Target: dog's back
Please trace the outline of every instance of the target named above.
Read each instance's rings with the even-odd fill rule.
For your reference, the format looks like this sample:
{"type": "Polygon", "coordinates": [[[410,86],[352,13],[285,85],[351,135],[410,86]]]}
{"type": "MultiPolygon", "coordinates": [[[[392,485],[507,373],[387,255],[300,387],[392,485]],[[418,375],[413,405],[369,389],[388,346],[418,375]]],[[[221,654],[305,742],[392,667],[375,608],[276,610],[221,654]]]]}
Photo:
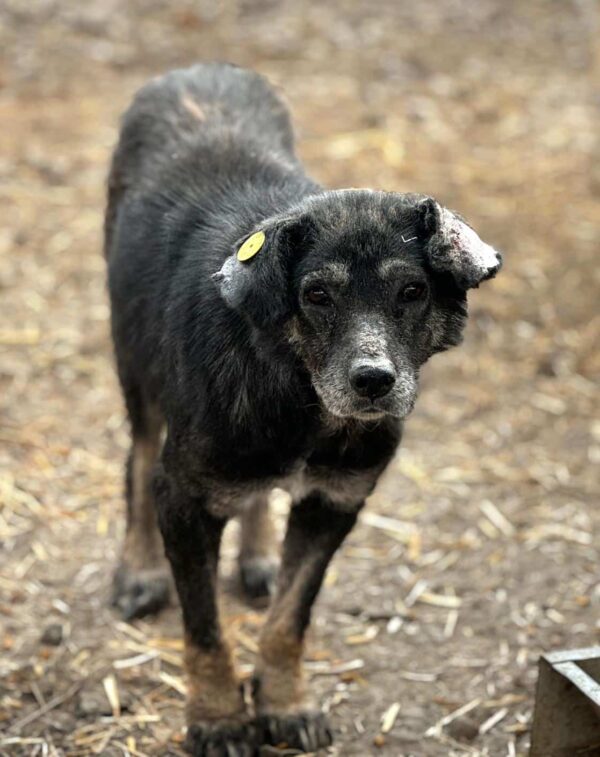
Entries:
{"type": "Polygon", "coordinates": [[[286,106],[263,76],[229,64],[211,63],[173,71],[152,80],[140,90],[124,116],[119,142],[112,161],[108,185],[108,204],[105,226],[105,252],[109,256],[114,227],[119,205],[124,195],[130,190],[139,193],[160,189],[168,172],[172,172],[177,165],[185,167],[192,162],[201,165],[214,159],[215,153],[234,148],[252,151],[252,146],[259,146],[259,152],[265,152],[294,161],[293,148],[294,139],[290,117],[286,106]]]}

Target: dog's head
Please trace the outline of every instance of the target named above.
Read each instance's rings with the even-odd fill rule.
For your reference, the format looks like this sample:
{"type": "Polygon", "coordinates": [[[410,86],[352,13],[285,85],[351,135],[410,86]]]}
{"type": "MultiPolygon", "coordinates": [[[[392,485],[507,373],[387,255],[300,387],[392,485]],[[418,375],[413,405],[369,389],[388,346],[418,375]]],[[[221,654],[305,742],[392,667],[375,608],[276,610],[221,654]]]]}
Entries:
{"type": "Polygon", "coordinates": [[[431,355],[459,343],[466,318],[466,291],[495,275],[501,265],[501,256],[458,217],[429,197],[359,190],[330,191],[307,198],[292,212],[264,221],[239,256],[238,250],[248,238],[242,239],[215,278],[227,305],[245,314],[255,328],[286,337],[310,373],[316,391],[327,411],[336,416],[373,419],[387,414],[402,418],[412,410],[416,398],[419,368],[431,355]]]}

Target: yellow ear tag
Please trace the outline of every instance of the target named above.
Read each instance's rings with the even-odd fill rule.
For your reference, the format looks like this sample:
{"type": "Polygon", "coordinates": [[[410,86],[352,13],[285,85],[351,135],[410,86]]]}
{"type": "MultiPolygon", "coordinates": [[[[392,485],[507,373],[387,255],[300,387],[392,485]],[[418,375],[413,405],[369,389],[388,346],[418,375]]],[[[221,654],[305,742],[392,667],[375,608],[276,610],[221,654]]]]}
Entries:
{"type": "Polygon", "coordinates": [[[260,250],[262,248],[265,241],[265,233],[262,231],[258,231],[249,237],[239,248],[237,254],[237,259],[240,261],[247,261],[256,255],[260,250]]]}

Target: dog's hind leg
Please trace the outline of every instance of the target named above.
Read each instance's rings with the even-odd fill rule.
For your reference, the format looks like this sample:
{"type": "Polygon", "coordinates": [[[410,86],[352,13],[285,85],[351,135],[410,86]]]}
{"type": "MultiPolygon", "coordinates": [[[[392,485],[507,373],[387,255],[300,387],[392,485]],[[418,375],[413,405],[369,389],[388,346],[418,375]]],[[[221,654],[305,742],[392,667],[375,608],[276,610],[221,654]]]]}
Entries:
{"type": "Polygon", "coordinates": [[[136,386],[123,382],[124,393],[132,430],[132,444],[126,467],[126,492],[127,514],[126,531],[121,560],[114,577],[112,602],[126,620],[157,612],[168,603],[171,578],[158,525],[152,489],[152,473],[160,452],[163,419],[156,405],[144,400],[142,391],[136,386]]]}
{"type": "Polygon", "coordinates": [[[274,593],[278,562],[276,555],[276,542],[275,531],[270,510],[268,495],[258,495],[247,504],[240,517],[240,542],[238,562],[242,587],[245,593],[249,598],[256,599],[267,597],[274,593]]]}
{"type": "Polygon", "coordinates": [[[255,697],[259,723],[264,742],[273,745],[285,742],[290,748],[312,751],[328,746],[333,738],[324,715],[305,702],[302,675],[302,661],[305,632],[310,620],[311,608],[321,586],[326,568],[335,552],[354,525],[362,503],[346,510],[338,509],[323,495],[316,492],[292,507],[284,542],[282,562],[276,596],[262,632],[255,678],[255,697]]]}

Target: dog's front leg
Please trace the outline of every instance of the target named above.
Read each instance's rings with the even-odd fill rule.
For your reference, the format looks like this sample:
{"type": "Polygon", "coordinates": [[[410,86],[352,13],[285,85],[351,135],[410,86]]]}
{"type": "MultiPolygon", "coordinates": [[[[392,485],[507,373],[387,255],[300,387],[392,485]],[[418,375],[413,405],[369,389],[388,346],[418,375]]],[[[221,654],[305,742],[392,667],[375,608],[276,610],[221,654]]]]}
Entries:
{"type": "Polygon", "coordinates": [[[160,525],[167,557],[170,562],[182,609],[185,638],[184,660],[188,683],[186,714],[188,729],[187,747],[195,757],[251,757],[255,752],[254,728],[248,722],[239,682],[236,676],[230,650],[223,636],[219,622],[216,592],[218,558],[222,532],[226,521],[212,516],[206,509],[206,498],[186,496],[173,479],[160,468],[155,475],[155,491],[160,525]]]}
{"type": "Polygon", "coordinates": [[[282,563],[276,597],[261,636],[260,653],[255,676],[255,698],[263,741],[273,745],[286,743],[289,747],[311,751],[328,746],[333,738],[325,717],[305,699],[302,675],[302,661],[305,632],[310,620],[311,608],[321,586],[326,568],[335,552],[354,525],[362,502],[350,509],[338,510],[324,495],[315,493],[292,507],[284,542],[282,563]]]}

